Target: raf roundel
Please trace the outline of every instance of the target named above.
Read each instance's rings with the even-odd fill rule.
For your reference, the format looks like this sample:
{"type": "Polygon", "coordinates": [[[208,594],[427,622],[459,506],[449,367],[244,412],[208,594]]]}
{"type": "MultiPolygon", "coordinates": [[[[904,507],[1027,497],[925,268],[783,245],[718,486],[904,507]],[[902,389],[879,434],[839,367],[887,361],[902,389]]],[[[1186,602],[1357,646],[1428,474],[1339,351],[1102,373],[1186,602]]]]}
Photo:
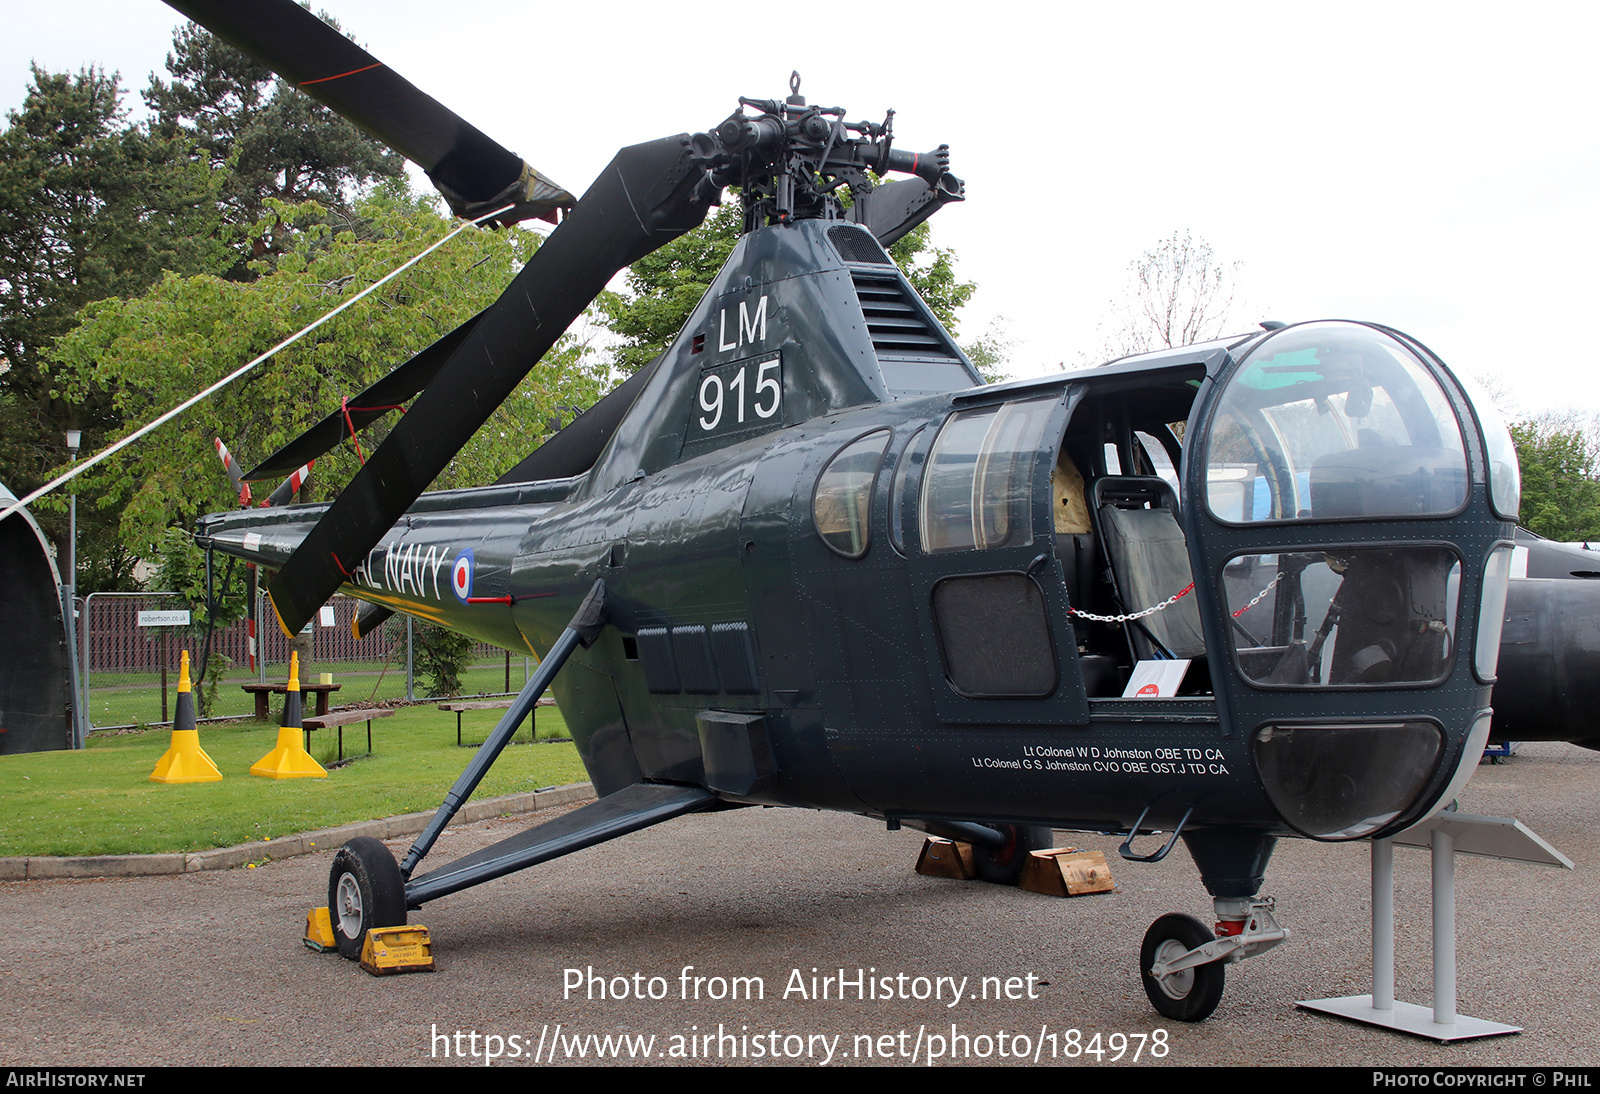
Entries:
{"type": "Polygon", "coordinates": [[[451,575],[451,584],[454,594],[463,604],[467,603],[472,591],[474,560],[473,551],[469,548],[465,548],[457,556],[452,566],[451,575]]]}

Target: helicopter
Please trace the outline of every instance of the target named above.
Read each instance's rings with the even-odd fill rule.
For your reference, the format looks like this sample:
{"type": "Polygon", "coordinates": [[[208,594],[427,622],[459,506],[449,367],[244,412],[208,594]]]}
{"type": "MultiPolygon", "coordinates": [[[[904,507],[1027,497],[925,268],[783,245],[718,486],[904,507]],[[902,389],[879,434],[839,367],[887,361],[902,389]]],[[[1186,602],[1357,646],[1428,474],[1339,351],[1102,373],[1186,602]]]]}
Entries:
{"type": "Polygon", "coordinates": [[[459,215],[502,222],[559,215],[559,223],[500,299],[243,477],[276,478],[410,399],[408,410],[334,502],[208,515],[198,542],[271,571],[270,601],[289,634],[339,589],[367,601],[358,632],[399,611],[541,658],[538,668],[401,862],[375,839],[353,839],[334,856],[327,894],[339,952],[356,957],[366,934],[452,893],[691,812],[762,805],[843,811],[972,844],[981,877],[1009,884],[1055,829],[1121,833],[1124,859],[1158,863],[1183,841],[1212,900],[1215,929],[1189,914],[1162,915],[1144,935],[1138,966],[1151,1004],[1173,1020],[1202,1021],[1221,1001],[1226,967],[1287,940],[1263,881],[1278,838],[1354,841],[1391,836],[1444,808],[1468,781],[1488,738],[1520,485],[1506,427],[1422,342],[1382,325],[1344,321],[1295,324],[1119,360],[1099,368],[987,386],[884,249],[964,191],[944,148],[913,154],[893,145],[893,117],[862,123],[801,97],[747,99],[712,129],[625,148],[578,200],[292,2],[167,1],[421,164],[459,215]],[[745,234],[670,348],[489,486],[429,494],[424,488],[619,269],[695,226],[729,186],[738,189],[745,234]],[[553,688],[599,799],[443,867],[419,870],[436,839],[544,690],[553,688]]]}

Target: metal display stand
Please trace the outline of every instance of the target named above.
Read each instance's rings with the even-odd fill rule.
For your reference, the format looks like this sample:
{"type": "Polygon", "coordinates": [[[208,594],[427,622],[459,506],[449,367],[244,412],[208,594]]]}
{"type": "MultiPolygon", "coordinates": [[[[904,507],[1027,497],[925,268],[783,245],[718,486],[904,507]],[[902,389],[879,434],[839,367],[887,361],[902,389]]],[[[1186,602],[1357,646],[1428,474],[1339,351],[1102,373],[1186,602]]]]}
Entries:
{"type": "Polygon", "coordinates": [[[1299,1007],[1444,1042],[1448,1042],[1520,1032],[1522,1028],[1456,1014],[1455,854],[1464,853],[1573,869],[1573,862],[1515,819],[1474,815],[1446,811],[1392,838],[1372,842],[1372,899],[1373,993],[1366,995],[1297,1002],[1299,1007]],[[1394,1000],[1393,848],[1395,844],[1431,848],[1434,976],[1433,1008],[1394,1000]]]}

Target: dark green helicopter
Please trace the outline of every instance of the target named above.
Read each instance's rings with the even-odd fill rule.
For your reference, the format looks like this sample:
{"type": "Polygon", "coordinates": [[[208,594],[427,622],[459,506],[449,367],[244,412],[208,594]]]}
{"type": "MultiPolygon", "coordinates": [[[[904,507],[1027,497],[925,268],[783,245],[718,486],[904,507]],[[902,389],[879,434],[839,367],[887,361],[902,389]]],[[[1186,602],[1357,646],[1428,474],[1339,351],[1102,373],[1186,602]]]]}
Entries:
{"type": "MultiPolygon", "coordinates": [[[[1278,837],[1344,841],[1389,836],[1444,807],[1470,778],[1487,739],[1520,488],[1508,432],[1419,341],[1379,325],[1334,321],[1280,327],[1032,381],[986,386],[883,249],[962,191],[943,148],[920,156],[893,147],[892,123],[855,123],[803,99],[749,100],[713,130],[623,149],[579,202],[291,2],[169,2],[421,163],[460,214],[513,220],[571,208],[498,302],[349,403],[357,427],[416,395],[406,414],[334,503],[207,516],[201,544],[276,570],[271,599],[292,634],[338,589],[372,604],[357,627],[397,610],[542,658],[539,669],[401,864],[377,840],[352,840],[334,859],[328,894],[341,951],[354,956],[367,928],[402,923],[410,907],[691,811],[761,804],[847,811],[973,843],[985,878],[1009,882],[1053,828],[1124,833],[1123,857],[1158,862],[1183,839],[1213,899],[1217,932],[1188,915],[1164,915],[1146,933],[1139,964],[1151,1002],[1167,1017],[1199,1021],[1218,1005],[1226,966],[1286,939],[1260,889],[1278,837]],[[490,487],[423,495],[426,485],[620,268],[696,225],[727,186],[739,187],[746,234],[670,349],[490,487]],[[434,841],[545,687],[553,687],[600,799],[445,867],[417,870],[434,841]]],[[[342,410],[246,476],[277,478],[338,441],[346,426],[342,410]]]]}

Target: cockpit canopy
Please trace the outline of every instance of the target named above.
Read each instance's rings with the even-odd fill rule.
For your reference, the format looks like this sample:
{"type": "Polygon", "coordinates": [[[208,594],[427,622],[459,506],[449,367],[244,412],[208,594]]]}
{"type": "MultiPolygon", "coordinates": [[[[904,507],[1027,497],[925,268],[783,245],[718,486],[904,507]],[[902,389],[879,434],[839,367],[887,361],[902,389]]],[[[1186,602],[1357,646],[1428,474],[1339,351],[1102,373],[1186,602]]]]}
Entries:
{"type": "Polygon", "coordinates": [[[1440,385],[1409,347],[1377,329],[1347,323],[1317,323],[1294,328],[1260,342],[1233,376],[1220,404],[1207,453],[1207,506],[1214,517],[1228,523],[1448,516],[1464,508],[1469,488],[1466,448],[1456,418],[1440,385]]]}

